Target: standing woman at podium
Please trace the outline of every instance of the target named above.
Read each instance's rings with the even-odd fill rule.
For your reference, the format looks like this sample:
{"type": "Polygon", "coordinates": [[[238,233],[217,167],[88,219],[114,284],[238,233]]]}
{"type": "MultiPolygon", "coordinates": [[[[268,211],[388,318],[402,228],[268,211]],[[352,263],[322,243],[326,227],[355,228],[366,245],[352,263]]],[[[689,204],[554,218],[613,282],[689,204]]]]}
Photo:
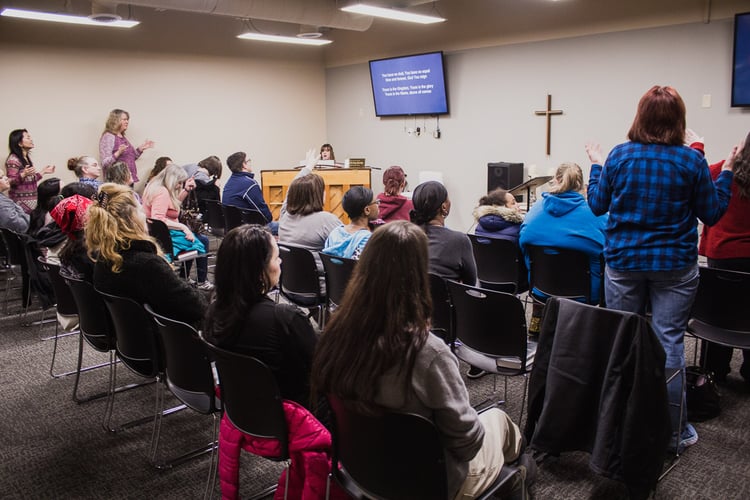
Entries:
{"type": "Polygon", "coordinates": [[[735,148],[716,179],[712,180],[706,160],[701,153],[685,145],[686,125],[686,109],[683,100],[673,87],[655,85],[642,96],[626,142],[615,147],[603,163],[600,145],[587,144],[586,149],[592,164],[588,189],[588,202],[595,215],[609,214],[605,232],[605,294],[607,306],[613,309],[644,314],[650,304],[653,328],[666,353],[666,373],[681,369],[682,375],[668,384],[672,428],[676,431],[671,446],[678,451],[697,442],[699,437],[693,426],[687,422],[684,400],[684,334],[698,286],[697,218],[710,226],[718,222],[727,209],[730,200],[735,148]]]}
{"type": "Polygon", "coordinates": [[[328,160],[335,161],[335,156],[333,148],[331,144],[326,143],[321,146],[319,160],[328,160]]]}

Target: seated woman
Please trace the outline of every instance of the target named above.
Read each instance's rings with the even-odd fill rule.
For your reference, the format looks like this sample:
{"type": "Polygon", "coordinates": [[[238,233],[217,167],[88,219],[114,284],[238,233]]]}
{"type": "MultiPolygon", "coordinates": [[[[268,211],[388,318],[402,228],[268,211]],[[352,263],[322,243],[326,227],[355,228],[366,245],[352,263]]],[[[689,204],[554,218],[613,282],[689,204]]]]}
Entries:
{"type": "MultiPolygon", "coordinates": [[[[576,163],[563,163],[558,168],[553,179],[554,187],[548,192],[542,193],[542,200],[534,204],[526,216],[521,228],[519,242],[524,253],[528,245],[549,246],[581,251],[589,255],[591,275],[591,302],[595,304],[599,302],[601,290],[602,272],[600,258],[604,248],[606,215],[595,217],[582,193],[584,185],[581,168],[576,163]]],[[[532,320],[532,326],[539,321],[532,320]]],[[[529,259],[526,255],[527,267],[529,259]]]]}
{"type": "MultiPolygon", "coordinates": [[[[187,176],[186,172],[179,166],[170,164],[149,182],[143,194],[143,207],[147,217],[164,222],[170,230],[175,257],[181,251],[197,250],[199,254],[207,254],[208,244],[208,238],[200,234],[194,234],[189,227],[182,223],[178,219],[182,202],[195,187],[195,182],[193,178],[187,176]]],[[[208,261],[206,256],[196,259],[197,267],[198,289],[210,291],[214,285],[207,280],[208,261]]],[[[191,264],[189,261],[184,263],[184,275],[189,276],[191,264]]]]}
{"type": "MultiPolygon", "coordinates": [[[[46,259],[54,263],[59,262],[59,253],[68,239],[68,237],[57,222],[53,214],[54,210],[61,202],[55,205],[50,212],[50,218],[53,220],[38,230],[36,234],[36,239],[43,252],[46,252],[46,259]]],[[[96,193],[96,189],[89,183],[74,182],[64,185],[55,200],[68,198],[74,195],[79,195],[85,198],[91,199],[96,193]]]]}
{"type": "Polygon", "coordinates": [[[438,181],[428,181],[417,186],[414,191],[412,200],[414,205],[411,215],[411,221],[420,226],[427,235],[429,243],[429,272],[447,279],[455,280],[474,286],[477,280],[476,264],[471,243],[466,234],[446,228],[445,221],[450,212],[451,203],[446,188],[438,181]]]}
{"type": "MultiPolygon", "coordinates": [[[[104,182],[119,184],[132,188],[134,183],[128,166],[123,162],[116,162],[108,167],[104,175],[104,182]]],[[[136,198],[139,203],[142,203],[141,195],[134,191],[136,198]]]]}
{"type": "Polygon", "coordinates": [[[202,320],[206,305],[201,293],[177,276],[156,242],[147,232],[146,216],[135,198],[131,189],[125,186],[106,183],[101,186],[96,202],[88,208],[89,217],[85,230],[85,241],[89,258],[96,260],[93,277],[94,286],[103,292],[130,298],[142,304],[149,304],[160,314],[188,323],[196,325],[202,320]]]}
{"type": "Polygon", "coordinates": [[[58,254],[61,272],[84,280],[93,283],[94,262],[88,257],[84,239],[84,228],[88,219],[87,209],[93,202],[91,198],[75,194],[60,201],[51,212],[51,216],[62,233],[66,236],[66,240],[58,254]]]}
{"type": "Polygon", "coordinates": [[[349,291],[318,342],[314,356],[312,373],[313,395],[332,395],[364,413],[376,413],[383,410],[419,414],[431,420],[437,427],[445,452],[449,498],[476,498],[499,476],[502,466],[517,459],[521,451],[521,431],[502,410],[495,408],[478,415],[469,402],[469,396],[458,369],[458,362],[448,346],[430,332],[431,305],[428,272],[428,242],[425,233],[416,226],[404,221],[394,221],[375,231],[364,251],[349,284],[349,291]]]}
{"type": "Polygon", "coordinates": [[[323,253],[345,258],[358,259],[371,235],[369,224],[378,218],[378,210],[379,200],[375,199],[371,190],[363,186],[355,186],[348,190],[342,198],[342,206],[350,219],[350,223],[344,226],[339,226],[333,229],[326,240],[323,253]]]}
{"type": "Polygon", "coordinates": [[[323,210],[324,202],[325,183],[322,177],[314,173],[308,173],[294,179],[288,188],[286,201],[282,207],[279,222],[279,243],[286,243],[315,251],[319,251],[323,249],[326,239],[332,230],[342,225],[341,221],[333,214],[323,210]]]}
{"type": "MultiPolygon", "coordinates": [[[[59,202],[50,213],[61,234],[65,235],[66,239],[58,253],[61,275],[74,277],[88,282],[93,283],[94,262],[88,257],[84,239],[84,228],[88,218],[87,208],[93,203],[92,198],[74,194],[59,202]]],[[[57,317],[60,324],[66,331],[70,331],[79,325],[78,315],[62,315],[58,310],[57,317]]],[[[92,187],[88,184],[74,183],[87,188],[92,187]]]]}
{"type": "Polygon", "coordinates": [[[68,169],[75,172],[79,182],[92,185],[96,191],[102,182],[100,178],[102,174],[102,170],[95,158],[86,155],[83,156],[70,158],[67,163],[68,169]]]}
{"type": "Polygon", "coordinates": [[[276,303],[265,295],[279,283],[281,261],[275,239],[267,229],[257,225],[242,225],[226,234],[218,251],[215,272],[214,300],[209,307],[204,329],[207,340],[224,349],[253,356],[267,364],[274,374],[283,398],[295,401],[309,408],[309,380],[313,352],[317,337],[309,320],[300,310],[290,304],[276,303]]]}
{"type": "Polygon", "coordinates": [[[474,234],[487,237],[510,240],[517,244],[521,225],[524,219],[518,208],[515,197],[503,188],[498,188],[479,199],[479,206],[474,209],[473,215],[476,223],[474,234]]]}
{"type": "Polygon", "coordinates": [[[391,166],[384,172],[383,176],[384,192],[377,195],[377,197],[380,202],[380,217],[385,223],[395,220],[410,220],[410,211],[414,208],[411,200],[407,198],[402,194],[406,186],[406,175],[400,166],[391,166]]]}
{"type": "Polygon", "coordinates": [[[30,219],[27,233],[31,236],[36,238],[37,232],[52,221],[49,211],[60,201],[60,178],[49,178],[39,183],[37,187],[37,201],[36,205],[30,214],[30,219]]]}

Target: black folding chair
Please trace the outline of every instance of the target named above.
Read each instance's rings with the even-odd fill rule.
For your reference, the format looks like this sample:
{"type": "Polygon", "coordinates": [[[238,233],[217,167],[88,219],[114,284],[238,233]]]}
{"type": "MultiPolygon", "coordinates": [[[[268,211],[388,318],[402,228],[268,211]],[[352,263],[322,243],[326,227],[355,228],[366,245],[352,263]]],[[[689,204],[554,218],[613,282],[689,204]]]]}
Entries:
{"type": "Polygon", "coordinates": [[[102,297],[94,288],[92,284],[80,278],[68,275],[63,275],[75,302],[78,313],[80,333],[76,374],[73,391],[73,400],[80,403],[108,396],[109,391],[83,397],[78,394],[81,373],[101,367],[108,366],[110,370],[110,384],[112,379],[115,361],[116,340],[110,316],[102,297]],[[93,366],[82,368],[84,341],[96,351],[109,354],[109,361],[93,366]]]}
{"type": "Polygon", "coordinates": [[[155,411],[153,415],[141,418],[113,427],[111,422],[114,411],[116,370],[114,370],[110,383],[109,397],[105,420],[105,428],[111,432],[118,432],[153,420],[153,428],[149,455],[152,463],[157,469],[161,465],[155,461],[162,416],[170,414],[185,408],[185,403],[163,411],[165,364],[154,321],[141,304],[129,298],[110,294],[97,290],[102,296],[112,319],[117,344],[116,351],[118,358],[134,373],[148,379],[155,379],[155,411]]]}
{"type": "MultiPolygon", "coordinates": [[[[215,364],[218,375],[222,402],[226,417],[239,431],[252,436],[277,440],[279,444],[279,454],[275,457],[264,457],[274,461],[286,462],[286,475],[285,498],[288,488],[290,458],[289,453],[289,435],[281,395],[272,372],[264,363],[253,357],[219,348],[204,340],[204,344],[215,364]]],[[[263,498],[273,493],[277,489],[274,484],[251,498],[263,498]]]]}
{"type": "MultiPolygon", "coordinates": [[[[78,311],[76,303],[71,291],[68,285],[60,275],[60,265],[53,263],[40,256],[38,259],[42,268],[47,274],[51,281],[55,293],[56,301],[56,313],[63,316],[78,316],[78,311]]],[[[53,337],[49,337],[43,340],[52,339],[54,343],[53,347],[52,360],[50,366],[50,376],[57,378],[73,374],[76,370],[55,374],[54,370],[59,338],[66,336],[74,335],[79,333],[77,326],[62,334],[59,333],[60,323],[57,319],[55,322],[55,332],[53,337]]],[[[41,321],[44,322],[44,316],[41,321]]]]}
{"type": "Polygon", "coordinates": [[[527,375],[533,366],[537,343],[528,341],[526,319],[523,303],[516,295],[475,287],[449,280],[447,284],[454,311],[456,340],[454,346],[454,352],[458,358],[485,371],[504,377],[505,387],[504,400],[507,396],[507,376],[524,376],[524,385],[519,422],[523,419],[528,380],[527,375]]]}
{"type": "Polygon", "coordinates": [[[210,232],[215,236],[220,238],[224,236],[225,232],[225,224],[224,215],[221,202],[218,200],[205,200],[206,206],[205,220],[208,225],[210,232]]]}
{"type": "MultiPolygon", "coordinates": [[[[221,405],[215,394],[213,373],[205,346],[196,330],[186,323],[160,315],[147,304],[143,307],[152,317],[156,324],[164,355],[166,367],[165,373],[167,387],[186,406],[199,413],[213,416],[212,439],[208,446],[203,446],[166,461],[159,460],[158,456],[159,430],[157,430],[156,446],[152,460],[162,470],[207,453],[211,453],[205,496],[208,497],[214,486],[218,456],[215,452],[217,445],[221,405]]],[[[161,422],[161,415],[156,417],[161,422]]]]}
{"type": "MultiPolygon", "coordinates": [[[[386,412],[382,415],[370,416],[355,412],[337,398],[329,395],[328,400],[333,414],[332,423],[333,459],[326,497],[330,492],[331,476],[353,499],[367,498],[397,500],[431,500],[448,498],[445,463],[445,452],[437,429],[431,420],[416,414],[386,412]]],[[[519,471],[513,466],[505,465],[494,483],[477,498],[490,498],[519,471]]]]}
{"type": "Polygon", "coordinates": [[[526,268],[521,263],[521,255],[517,244],[509,240],[481,236],[474,234],[467,234],[472,243],[473,253],[475,258],[480,287],[514,294],[524,291],[519,289],[519,282],[526,281],[520,279],[521,270],[526,268]]]}
{"type": "Polygon", "coordinates": [[[226,233],[237,227],[243,224],[242,217],[242,213],[240,208],[235,206],[229,205],[222,205],[222,209],[225,221],[224,226],[226,233]]]}
{"type": "Polygon", "coordinates": [[[333,312],[340,304],[343,298],[347,285],[356,265],[357,260],[334,256],[322,253],[318,253],[324,266],[329,312],[333,312]]]}
{"type": "Polygon", "coordinates": [[[533,245],[527,245],[525,251],[528,256],[530,272],[529,295],[538,303],[546,303],[546,298],[532,292],[536,289],[547,296],[552,296],[577,300],[583,299],[589,305],[592,297],[590,261],[589,256],[580,251],[554,247],[545,247],[533,245]]]}
{"type": "Polygon", "coordinates": [[[431,331],[442,338],[447,344],[452,345],[455,339],[455,335],[453,326],[454,318],[454,313],[447,287],[445,279],[435,274],[429,273],[431,295],[433,306],[431,331]]]}
{"type": "Polygon", "coordinates": [[[306,308],[314,308],[318,309],[317,323],[322,330],[324,324],[324,317],[325,305],[327,300],[325,294],[321,292],[321,277],[313,251],[287,244],[279,244],[279,254],[282,260],[280,283],[280,293],[288,300],[299,307],[306,308]]]}

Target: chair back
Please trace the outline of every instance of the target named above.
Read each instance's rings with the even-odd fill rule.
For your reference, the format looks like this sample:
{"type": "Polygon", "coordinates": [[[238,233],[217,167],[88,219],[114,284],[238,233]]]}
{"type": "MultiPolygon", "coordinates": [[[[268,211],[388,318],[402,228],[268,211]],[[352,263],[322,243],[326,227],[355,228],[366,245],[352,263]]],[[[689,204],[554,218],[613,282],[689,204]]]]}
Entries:
{"type": "Polygon", "coordinates": [[[477,234],[467,234],[472,243],[473,253],[475,258],[480,287],[515,294],[518,288],[520,264],[519,248],[513,241],[476,235],[477,234]]]}
{"type": "Polygon", "coordinates": [[[514,372],[526,372],[527,350],[527,335],[526,318],[522,301],[516,295],[466,285],[449,279],[447,285],[454,310],[455,321],[454,325],[456,338],[463,346],[487,356],[498,358],[518,358],[520,368],[514,372]]]}
{"type": "Polygon", "coordinates": [[[574,299],[584,299],[586,303],[591,303],[591,283],[590,260],[586,254],[580,251],[553,247],[547,247],[532,245],[527,245],[526,250],[529,260],[530,281],[529,286],[530,293],[535,289],[549,296],[574,299]]]}
{"type": "Polygon", "coordinates": [[[60,276],[60,265],[51,262],[41,256],[38,259],[43,269],[47,272],[52,284],[56,299],[56,309],[59,314],[66,316],[78,315],[78,311],[76,303],[70,288],[64,279],[60,276]]]}
{"type": "Polygon", "coordinates": [[[84,339],[96,350],[102,352],[108,352],[116,348],[116,341],[111,318],[102,296],[97,292],[92,284],[82,279],[73,276],[63,275],[75,302],[79,318],[79,328],[84,339]]]}
{"type": "Polygon", "coordinates": [[[25,241],[23,236],[7,228],[0,228],[5,245],[8,263],[10,265],[15,265],[26,266],[27,262],[27,256],[25,248],[25,241]]]}
{"type": "Polygon", "coordinates": [[[116,340],[117,353],[124,364],[137,373],[145,377],[156,377],[162,370],[161,353],[159,348],[155,324],[142,305],[130,298],[110,294],[97,290],[101,295],[112,319],[116,340]]]}
{"type": "Polygon", "coordinates": [[[218,200],[204,200],[206,205],[205,220],[209,227],[211,233],[217,236],[223,236],[225,232],[225,221],[221,202],[218,200]]]}
{"type": "Polygon", "coordinates": [[[288,433],[281,395],[272,372],[263,362],[250,356],[223,349],[203,340],[210,357],[214,361],[218,375],[222,403],[226,416],[235,427],[243,433],[258,437],[278,440],[281,452],[279,457],[268,457],[277,460],[288,460],[288,433]]]}
{"type": "Polygon", "coordinates": [[[436,428],[430,420],[419,415],[388,412],[381,415],[368,416],[349,409],[345,403],[330,394],[328,399],[333,415],[332,435],[333,449],[332,475],[349,494],[359,490],[370,498],[386,498],[390,500],[445,499],[448,495],[447,490],[444,451],[436,428]]]}
{"type": "Polygon", "coordinates": [[[318,268],[312,251],[286,244],[279,244],[279,254],[282,260],[280,283],[281,292],[292,302],[299,303],[299,297],[309,301],[311,306],[323,303],[326,299],[321,295],[318,268]]]}
{"type": "Polygon", "coordinates": [[[160,315],[149,305],[145,303],[144,308],[153,319],[156,325],[164,355],[167,386],[174,395],[187,406],[200,413],[207,414],[217,411],[217,400],[215,395],[213,373],[205,346],[196,330],[189,324],[160,315]]]}
{"type": "Polygon", "coordinates": [[[229,205],[222,205],[222,209],[224,217],[225,222],[224,226],[226,233],[233,229],[243,224],[242,217],[242,213],[240,208],[235,206],[229,205]]]}
{"type": "Polygon", "coordinates": [[[170,231],[167,225],[162,221],[157,219],[147,218],[148,231],[150,235],[157,240],[165,255],[173,256],[173,246],[170,231]]]}
{"type": "Polygon", "coordinates": [[[251,209],[240,209],[241,217],[242,224],[255,224],[265,226],[268,222],[265,217],[260,211],[251,209]]]}
{"type": "Polygon", "coordinates": [[[454,320],[454,313],[445,279],[435,274],[429,273],[431,297],[433,305],[431,323],[431,328],[432,332],[441,337],[448,344],[452,344],[455,339],[453,324],[454,320]]]}
{"type": "Polygon", "coordinates": [[[330,309],[334,309],[342,302],[347,285],[356,265],[357,260],[334,256],[322,253],[319,253],[325,272],[326,288],[328,299],[330,309]]]}
{"type": "Polygon", "coordinates": [[[705,267],[699,267],[700,279],[697,294],[691,310],[691,317],[688,328],[688,332],[711,341],[726,345],[745,349],[750,348],[750,317],[745,310],[750,292],[750,273],[705,267]]]}

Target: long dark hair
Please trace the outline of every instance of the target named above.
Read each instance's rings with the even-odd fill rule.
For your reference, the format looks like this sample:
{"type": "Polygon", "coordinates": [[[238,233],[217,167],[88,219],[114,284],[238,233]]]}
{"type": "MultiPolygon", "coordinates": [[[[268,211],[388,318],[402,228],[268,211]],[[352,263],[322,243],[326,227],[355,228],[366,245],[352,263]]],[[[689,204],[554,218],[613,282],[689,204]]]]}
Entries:
{"type": "Polygon", "coordinates": [[[272,235],[265,227],[258,225],[241,225],[226,234],[218,250],[214,276],[215,280],[214,299],[209,307],[205,324],[205,331],[208,338],[219,339],[230,335],[237,330],[237,326],[244,322],[248,309],[263,298],[271,286],[266,270],[273,253],[272,235]]]}
{"type": "Polygon", "coordinates": [[[744,143],[743,149],[736,155],[734,165],[734,181],[737,185],[741,197],[746,198],[750,198],[750,133],[748,133],[744,143]]]}
{"type": "Polygon", "coordinates": [[[23,167],[33,166],[30,156],[24,156],[23,148],[19,144],[23,138],[23,134],[29,132],[25,129],[17,129],[12,131],[9,135],[9,147],[10,153],[18,157],[19,161],[22,163],[23,167]]]}
{"type": "Polygon", "coordinates": [[[57,204],[62,198],[60,191],[60,178],[49,178],[39,183],[37,187],[37,204],[30,214],[30,220],[28,230],[28,234],[34,235],[37,231],[45,225],[45,220],[46,216],[57,204]]]}
{"type": "Polygon", "coordinates": [[[448,196],[447,190],[440,182],[434,181],[429,181],[421,184],[416,187],[413,193],[412,200],[414,208],[410,213],[411,222],[421,226],[425,225],[435,218],[440,212],[442,204],[447,200],[448,196]]]}
{"type": "Polygon", "coordinates": [[[405,221],[394,221],[376,230],[365,248],[350,280],[341,304],[332,317],[318,343],[314,354],[312,371],[313,401],[326,394],[333,394],[343,400],[350,401],[364,411],[376,411],[374,400],[378,391],[377,380],[393,367],[406,371],[406,384],[409,384],[416,356],[425,343],[429,332],[432,307],[428,275],[428,255],[426,234],[417,226],[405,221]]]}

